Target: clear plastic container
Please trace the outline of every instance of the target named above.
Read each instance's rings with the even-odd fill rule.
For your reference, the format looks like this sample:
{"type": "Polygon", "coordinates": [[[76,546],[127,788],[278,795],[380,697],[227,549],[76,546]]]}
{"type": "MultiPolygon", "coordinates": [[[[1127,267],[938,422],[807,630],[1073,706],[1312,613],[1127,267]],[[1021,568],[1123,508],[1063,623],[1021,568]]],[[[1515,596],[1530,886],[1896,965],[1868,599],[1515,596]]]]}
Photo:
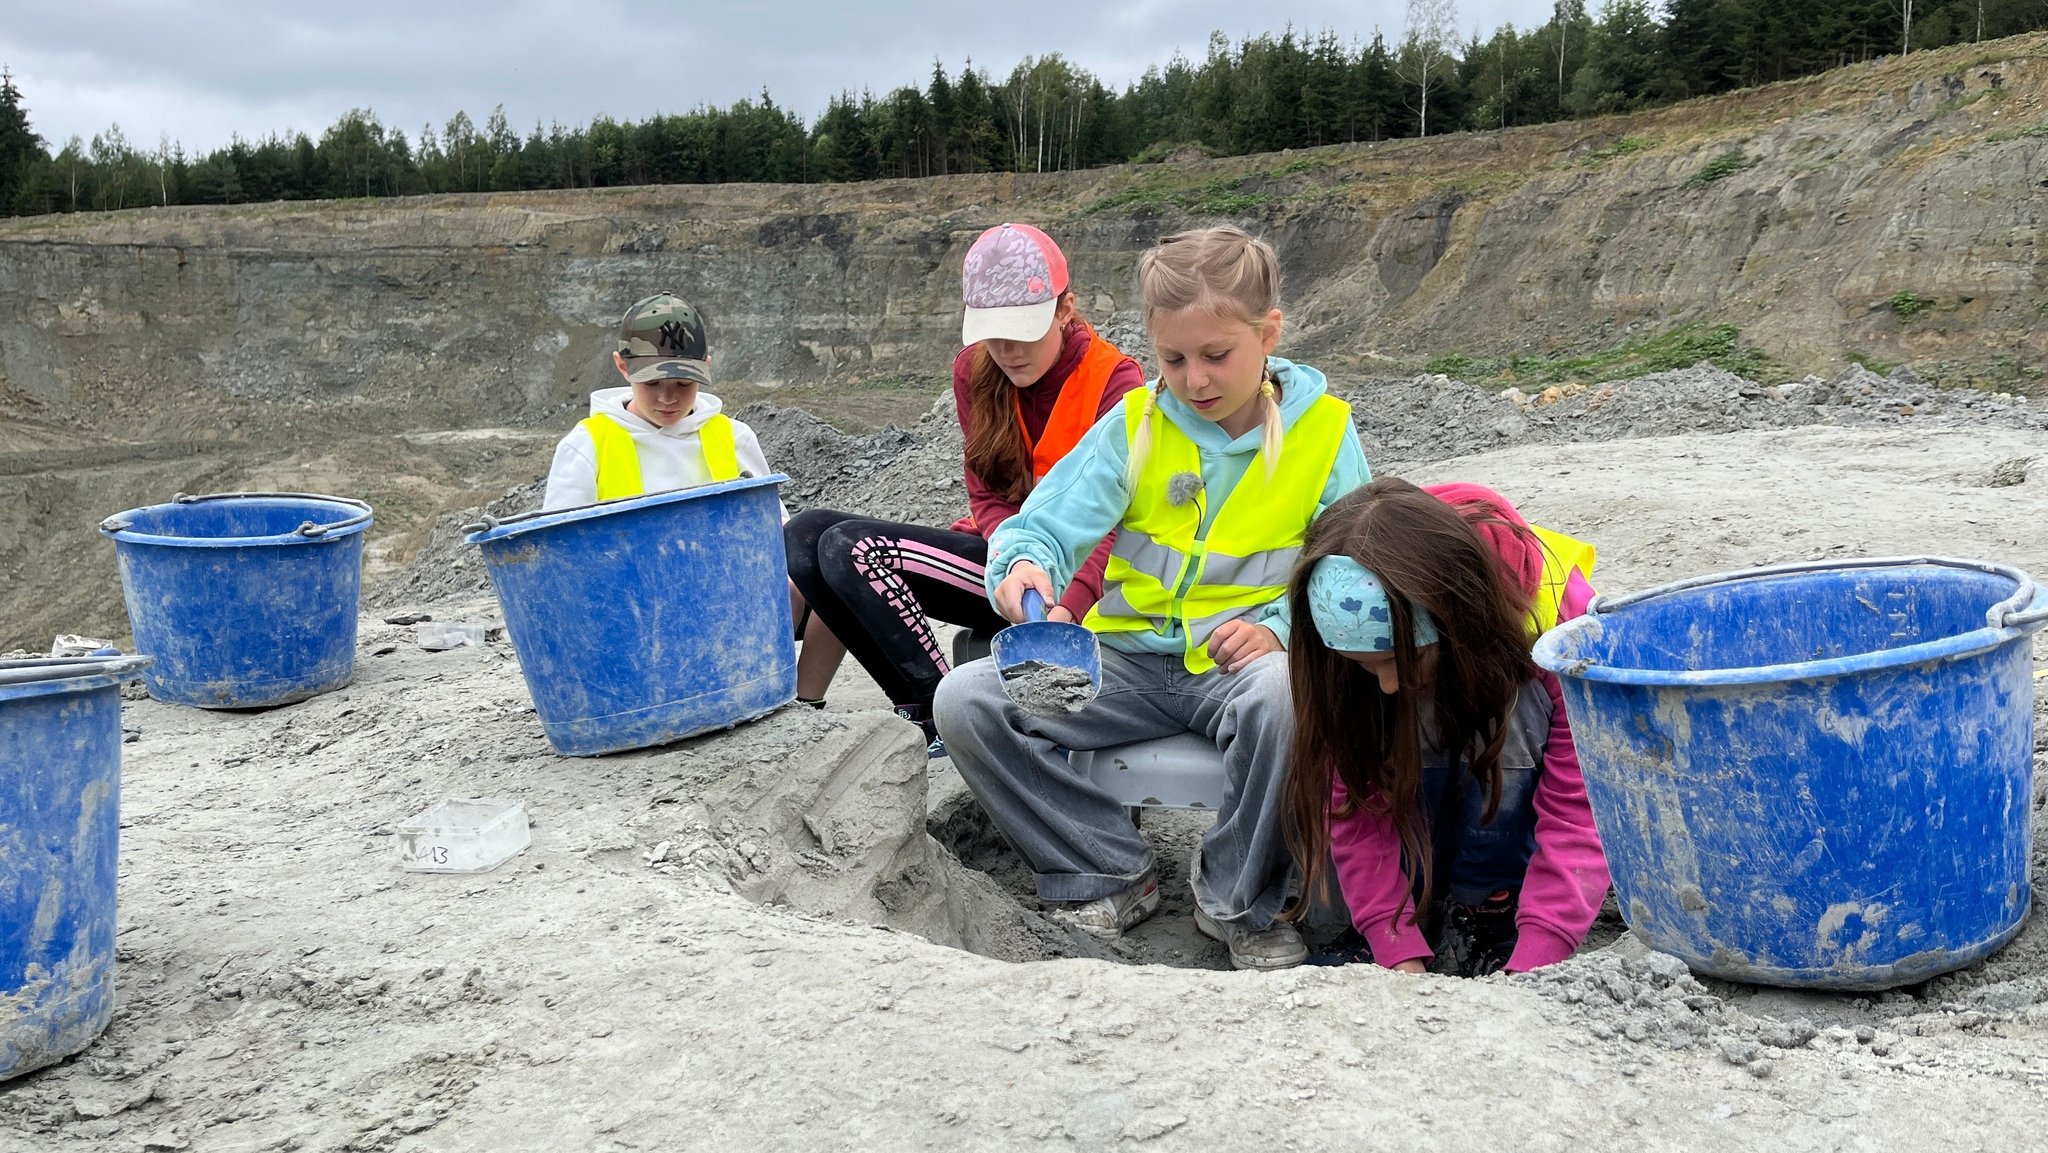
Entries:
{"type": "Polygon", "coordinates": [[[486,640],[487,626],[479,623],[421,621],[416,624],[416,637],[421,648],[430,651],[440,651],[465,646],[482,648],[486,640]]]}
{"type": "Polygon", "coordinates": [[[395,827],[399,863],[408,871],[446,873],[487,873],[530,845],[529,823],[522,801],[488,798],[449,798],[395,827]]]}

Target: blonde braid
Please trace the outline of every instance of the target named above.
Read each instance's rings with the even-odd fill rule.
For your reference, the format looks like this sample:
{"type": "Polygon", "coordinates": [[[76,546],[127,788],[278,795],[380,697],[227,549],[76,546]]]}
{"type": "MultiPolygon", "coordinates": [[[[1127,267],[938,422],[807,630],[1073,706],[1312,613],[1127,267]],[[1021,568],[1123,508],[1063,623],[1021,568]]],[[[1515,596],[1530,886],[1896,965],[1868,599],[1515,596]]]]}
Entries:
{"type": "Polygon", "coordinates": [[[1163,378],[1154,387],[1143,389],[1145,396],[1138,430],[1131,446],[1127,467],[1127,482],[1135,492],[1144,460],[1149,455],[1152,439],[1152,418],[1158,402],[1158,393],[1164,386],[1163,378]]]}
{"type": "Polygon", "coordinates": [[[1277,467],[1284,442],[1285,433],[1277,385],[1268,368],[1259,391],[1260,401],[1265,405],[1261,446],[1266,479],[1270,481],[1277,467]]]}

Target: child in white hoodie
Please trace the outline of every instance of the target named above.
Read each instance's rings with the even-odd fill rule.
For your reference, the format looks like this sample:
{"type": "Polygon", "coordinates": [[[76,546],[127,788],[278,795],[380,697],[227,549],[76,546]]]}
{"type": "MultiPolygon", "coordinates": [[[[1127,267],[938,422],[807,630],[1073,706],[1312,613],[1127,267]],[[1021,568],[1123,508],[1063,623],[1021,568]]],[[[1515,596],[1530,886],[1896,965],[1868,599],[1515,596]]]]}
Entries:
{"type": "MultiPolygon", "coordinates": [[[[702,319],[692,306],[665,291],[638,301],[623,316],[613,361],[628,385],[593,391],[589,416],[559,442],[547,481],[543,510],[569,509],[603,501],[773,473],[751,427],[723,413],[721,399],[701,388],[710,383],[710,364],[702,319]]],[[[790,584],[789,591],[796,638],[803,642],[798,669],[814,679],[835,669],[846,651],[790,584]]],[[[805,700],[805,704],[822,708],[823,700],[805,700]]]]}
{"type": "Polygon", "coordinates": [[[552,510],[582,506],[601,501],[771,473],[753,430],[723,413],[721,400],[701,387],[710,384],[710,365],[703,322],[694,307],[668,293],[659,293],[636,302],[623,317],[613,361],[628,384],[592,392],[589,416],[559,442],[547,481],[543,509],[552,510]]]}

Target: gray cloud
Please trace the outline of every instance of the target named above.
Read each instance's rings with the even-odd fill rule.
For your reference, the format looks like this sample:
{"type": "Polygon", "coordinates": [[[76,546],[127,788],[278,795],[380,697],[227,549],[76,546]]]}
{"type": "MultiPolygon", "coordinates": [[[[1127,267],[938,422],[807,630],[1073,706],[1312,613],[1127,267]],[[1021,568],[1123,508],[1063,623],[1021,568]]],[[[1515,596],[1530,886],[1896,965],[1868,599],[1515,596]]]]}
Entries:
{"type": "MultiPolygon", "coordinates": [[[[1375,24],[1397,39],[1406,9],[1401,1],[1286,0],[1253,8],[1220,0],[1128,0],[1114,4],[1045,0],[1028,8],[907,0],[870,4],[717,0],[687,5],[644,0],[506,0],[493,4],[361,0],[334,6],[281,6],[247,0],[79,0],[63,4],[29,4],[0,22],[0,62],[12,67],[36,128],[55,147],[73,133],[85,139],[118,121],[134,146],[154,145],[165,134],[197,152],[226,143],[232,132],[251,138],[292,130],[316,134],[351,108],[372,108],[383,122],[415,136],[423,123],[442,124],[459,109],[479,122],[499,103],[520,133],[542,120],[579,126],[602,114],[626,121],[769,93],[808,120],[836,93],[924,83],[935,57],[954,75],[965,60],[1002,75],[1021,58],[1058,52],[1118,88],[1176,51],[1199,60],[1214,29],[1231,36],[1330,27],[1346,39],[1370,37],[1375,24]]],[[[1460,27],[1488,32],[1500,24],[1536,25],[1549,18],[1550,0],[1462,0],[1460,27]]]]}

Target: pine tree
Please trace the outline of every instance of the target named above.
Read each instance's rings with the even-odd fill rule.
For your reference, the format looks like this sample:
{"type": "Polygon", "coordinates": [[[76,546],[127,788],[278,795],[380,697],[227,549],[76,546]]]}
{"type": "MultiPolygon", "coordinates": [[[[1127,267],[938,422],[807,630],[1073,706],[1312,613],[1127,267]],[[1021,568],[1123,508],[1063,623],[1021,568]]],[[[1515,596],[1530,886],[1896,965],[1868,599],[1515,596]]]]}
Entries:
{"type": "Polygon", "coordinates": [[[1739,84],[1744,71],[1737,39],[1737,12],[1730,0],[1665,0],[1666,79],[1662,85],[1667,98],[1677,99],[1725,91],[1739,84]]]}
{"type": "Polygon", "coordinates": [[[36,171],[50,163],[42,138],[33,131],[21,95],[9,71],[0,68],[0,213],[12,213],[29,210],[29,206],[23,203],[29,190],[37,184],[36,171]]]}

